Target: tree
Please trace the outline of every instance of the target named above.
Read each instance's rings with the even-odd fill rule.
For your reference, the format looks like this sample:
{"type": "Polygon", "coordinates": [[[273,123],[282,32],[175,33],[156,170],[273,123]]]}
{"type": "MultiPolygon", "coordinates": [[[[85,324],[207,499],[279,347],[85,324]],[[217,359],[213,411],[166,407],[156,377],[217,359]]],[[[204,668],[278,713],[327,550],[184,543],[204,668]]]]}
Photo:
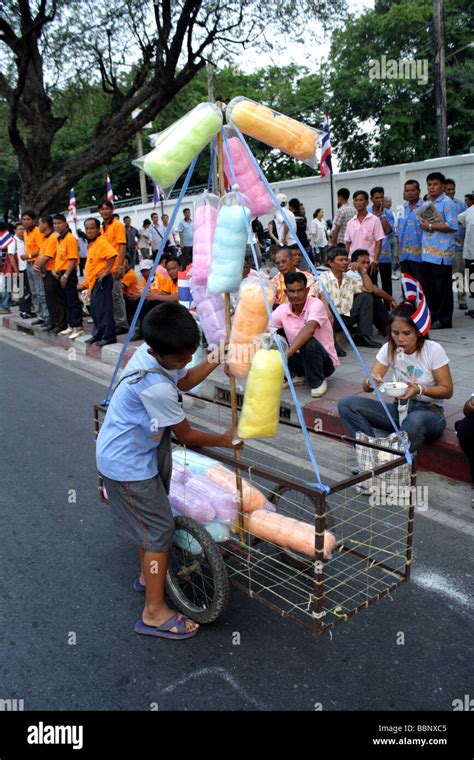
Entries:
{"type": "MultiPolygon", "coordinates": [[[[325,68],[327,86],[331,93],[331,111],[334,145],[343,170],[427,159],[437,155],[436,124],[433,81],[433,0],[379,0],[375,8],[349,20],[333,34],[330,61],[325,68]],[[373,62],[382,62],[382,56],[387,60],[414,60],[419,62],[421,73],[426,65],[427,78],[378,78],[373,62]]],[[[474,122],[472,73],[473,49],[469,46],[474,28],[474,15],[471,0],[450,0],[445,7],[449,153],[453,154],[469,152],[469,147],[474,144],[474,122]]],[[[386,67],[385,74],[392,74],[386,67]]]]}
{"type": "Polygon", "coordinates": [[[216,57],[224,49],[230,51],[250,45],[256,39],[264,45],[264,31],[271,17],[274,31],[288,29],[299,15],[316,16],[327,25],[345,8],[345,0],[301,0],[287,4],[270,0],[263,6],[254,0],[156,0],[152,4],[137,0],[109,0],[106,18],[102,18],[101,6],[87,0],[8,0],[0,17],[0,38],[5,73],[0,74],[0,93],[8,107],[8,135],[17,157],[24,206],[32,206],[40,212],[54,208],[84,174],[107,164],[126,147],[133,135],[164,109],[204,66],[211,50],[216,57]],[[54,162],[54,142],[69,128],[76,87],[64,87],[72,81],[79,88],[100,84],[104,99],[87,144],[63,161],[54,162]],[[141,108],[141,114],[133,120],[132,111],[141,108]]]}

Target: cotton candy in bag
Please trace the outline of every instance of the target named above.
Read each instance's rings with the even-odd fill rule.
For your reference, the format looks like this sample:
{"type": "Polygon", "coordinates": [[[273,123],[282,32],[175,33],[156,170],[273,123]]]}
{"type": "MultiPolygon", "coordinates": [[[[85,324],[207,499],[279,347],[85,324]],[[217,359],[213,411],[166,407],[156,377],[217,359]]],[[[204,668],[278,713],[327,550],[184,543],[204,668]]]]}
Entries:
{"type": "Polygon", "coordinates": [[[154,149],[143,158],[133,162],[141,168],[162,188],[168,188],[173,185],[194,159],[219,131],[222,125],[222,114],[215,104],[202,102],[156,137],[154,149]]]}
{"type": "Polygon", "coordinates": [[[239,297],[232,324],[229,345],[229,367],[234,376],[246,377],[249,372],[252,359],[259,346],[259,340],[267,329],[269,321],[269,312],[272,308],[275,296],[274,284],[263,275],[249,276],[242,281],[239,292],[239,297]]]}
{"type": "Polygon", "coordinates": [[[257,168],[253,163],[244,145],[228,126],[224,128],[229,138],[226,142],[223,153],[225,173],[230,184],[237,181],[240,190],[249,200],[251,217],[268,214],[273,208],[274,204],[261,179],[257,168]],[[229,162],[228,151],[232,162],[233,173],[229,162]]]}
{"type": "Polygon", "coordinates": [[[193,273],[190,282],[191,291],[197,314],[199,318],[202,329],[206,337],[208,344],[216,346],[220,344],[226,337],[225,308],[224,301],[221,295],[209,292],[206,286],[199,286],[195,283],[193,273]]]}
{"type": "Polygon", "coordinates": [[[194,208],[193,256],[192,278],[194,283],[199,286],[206,286],[211,266],[212,249],[220,201],[220,197],[206,191],[196,200],[194,208]]]}
{"type": "Polygon", "coordinates": [[[231,100],[226,109],[226,117],[230,124],[235,124],[241,132],[308,164],[313,168],[317,166],[316,152],[318,141],[318,134],[316,130],[303,123],[282,114],[245,97],[240,96],[231,100]]]}
{"type": "Polygon", "coordinates": [[[245,390],[244,401],[238,427],[238,436],[243,439],[267,437],[273,437],[277,434],[279,419],[280,402],[282,386],[284,375],[284,364],[278,348],[261,348],[256,353],[252,361],[245,390]]]}
{"type": "Polygon", "coordinates": [[[237,290],[242,279],[242,273],[248,236],[248,227],[250,216],[248,201],[240,192],[235,191],[227,194],[222,198],[217,221],[212,251],[211,267],[208,282],[208,290],[212,293],[230,293],[237,290]]]}

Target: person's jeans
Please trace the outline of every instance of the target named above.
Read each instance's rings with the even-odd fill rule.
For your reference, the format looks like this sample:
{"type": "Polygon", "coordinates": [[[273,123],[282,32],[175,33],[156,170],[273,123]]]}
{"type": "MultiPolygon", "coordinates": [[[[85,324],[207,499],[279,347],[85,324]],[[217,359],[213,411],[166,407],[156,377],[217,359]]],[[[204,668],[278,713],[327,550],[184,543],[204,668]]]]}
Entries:
{"type": "MultiPolygon", "coordinates": [[[[365,292],[355,294],[352,307],[350,312],[350,316],[344,315],[340,315],[347,328],[357,325],[359,334],[371,338],[373,330],[373,316],[374,300],[371,293],[365,292]]],[[[342,329],[337,319],[335,319],[333,325],[333,329],[335,333],[341,331],[342,329]]]]}
{"type": "Polygon", "coordinates": [[[11,276],[4,275],[3,280],[3,284],[1,292],[1,297],[0,308],[10,311],[11,294],[9,281],[8,283],[7,279],[11,276]]]}
{"type": "Polygon", "coordinates": [[[308,340],[288,361],[290,373],[299,377],[304,376],[310,389],[318,388],[322,384],[326,377],[329,377],[334,371],[334,367],[331,359],[328,353],[321,343],[313,337],[308,340]]]}
{"type": "Polygon", "coordinates": [[[48,322],[50,321],[50,317],[46,301],[43,278],[35,273],[33,269],[33,263],[27,262],[27,276],[28,276],[34,309],[38,317],[48,322]]]}
{"type": "MultiPolygon", "coordinates": [[[[439,437],[444,431],[446,424],[442,407],[429,402],[410,400],[408,404],[408,413],[403,423],[399,426],[398,401],[386,404],[389,411],[397,426],[408,435],[411,453],[417,451],[425,441],[429,442],[439,437]]],[[[343,396],[338,403],[338,411],[351,438],[355,438],[358,430],[370,436],[376,436],[375,430],[394,432],[391,423],[381,403],[377,400],[356,396],[343,396]]]]}

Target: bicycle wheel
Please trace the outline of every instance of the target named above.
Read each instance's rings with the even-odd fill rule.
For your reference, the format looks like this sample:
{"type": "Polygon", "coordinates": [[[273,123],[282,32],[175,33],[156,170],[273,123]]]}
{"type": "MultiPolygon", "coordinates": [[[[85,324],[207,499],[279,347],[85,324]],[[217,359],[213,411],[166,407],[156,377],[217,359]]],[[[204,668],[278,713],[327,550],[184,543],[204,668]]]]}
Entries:
{"type": "Polygon", "coordinates": [[[204,527],[190,517],[175,517],[175,534],[173,548],[170,553],[166,584],[166,589],[179,610],[199,623],[211,623],[221,615],[227,604],[229,587],[226,567],[219,548],[211,536],[204,527]]]}

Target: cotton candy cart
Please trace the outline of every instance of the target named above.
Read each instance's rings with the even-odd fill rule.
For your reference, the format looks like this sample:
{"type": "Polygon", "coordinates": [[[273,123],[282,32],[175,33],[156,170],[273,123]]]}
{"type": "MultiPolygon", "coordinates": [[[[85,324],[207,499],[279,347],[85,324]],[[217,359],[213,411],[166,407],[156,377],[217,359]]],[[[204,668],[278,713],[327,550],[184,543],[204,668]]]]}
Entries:
{"type": "MultiPolygon", "coordinates": [[[[400,472],[408,467],[402,452],[368,443],[364,445],[379,464],[369,471],[354,475],[351,471],[353,445],[359,443],[346,437],[323,431],[309,431],[312,438],[324,443],[325,450],[331,452],[334,479],[327,492],[278,468],[260,463],[255,449],[245,450],[239,462],[226,449],[199,450],[199,454],[212,458],[259,490],[272,505],[276,514],[305,525],[313,531],[314,551],[305,553],[255,535],[249,522],[249,512],[240,504],[237,518],[226,540],[216,540],[206,526],[187,516],[175,516],[176,530],[166,583],[168,594],[178,609],[202,624],[212,623],[225,614],[230,584],[260,603],[314,635],[320,635],[386,596],[409,580],[412,554],[415,488],[408,488],[406,500],[395,499],[392,503],[371,503],[364,486],[379,481],[387,489],[390,477],[399,480],[400,472]],[[328,528],[335,534],[337,542],[330,559],[324,559],[324,534],[328,528]]],[[[198,398],[211,415],[225,415],[229,408],[228,401],[198,398]]],[[[298,436],[299,425],[281,418],[280,425],[288,435],[298,436]]],[[[100,405],[94,407],[95,431],[97,436],[106,408],[100,405]]],[[[409,468],[410,486],[416,486],[416,468],[414,462],[409,468]]],[[[185,409],[196,397],[187,393],[184,402],[185,409]]],[[[103,483],[99,482],[99,491],[103,497],[103,483]]],[[[173,447],[180,448],[178,441],[174,440],[173,447]]]]}

